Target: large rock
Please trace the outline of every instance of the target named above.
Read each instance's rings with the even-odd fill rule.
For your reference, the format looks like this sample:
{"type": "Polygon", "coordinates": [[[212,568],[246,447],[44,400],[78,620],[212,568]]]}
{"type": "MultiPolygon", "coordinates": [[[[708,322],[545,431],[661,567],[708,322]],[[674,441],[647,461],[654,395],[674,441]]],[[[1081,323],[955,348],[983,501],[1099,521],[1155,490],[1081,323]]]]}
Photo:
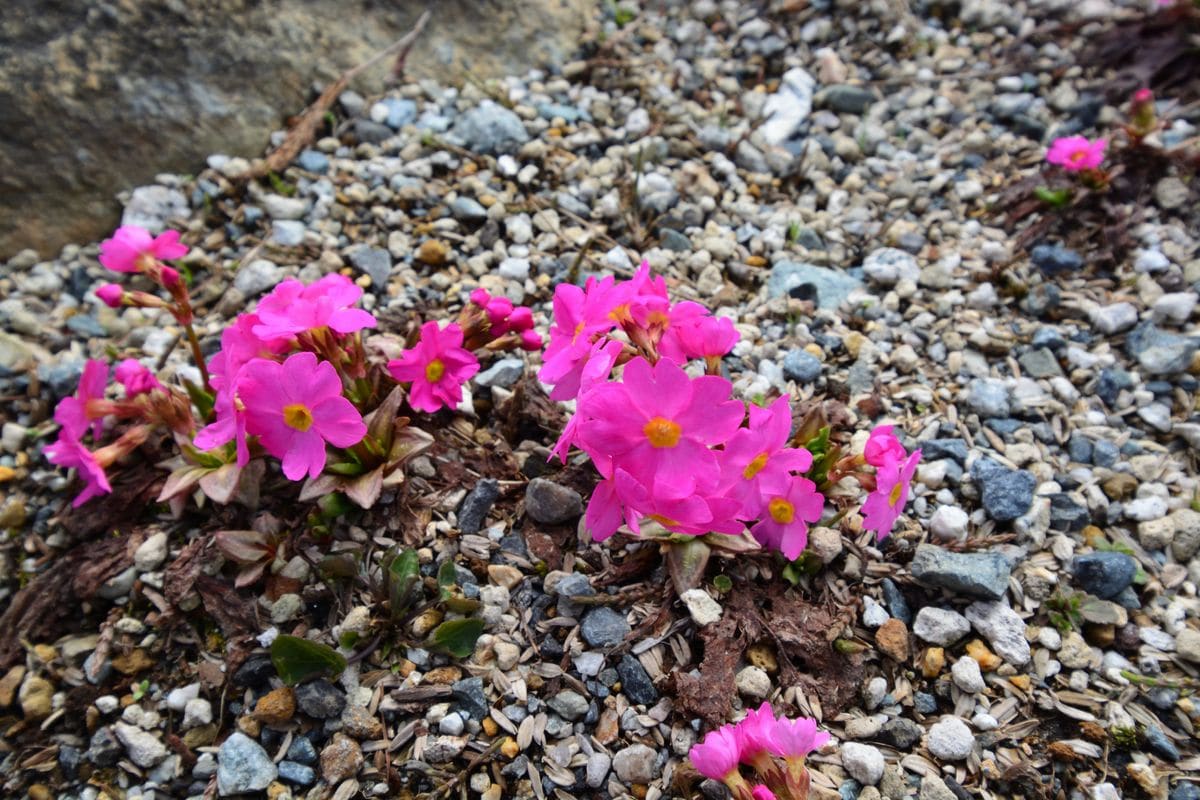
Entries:
{"type": "MultiPolygon", "coordinates": [[[[163,0],[99,4],[77,0],[48,4],[38,0],[8,0],[0,17],[0,197],[0,261],[29,246],[48,256],[67,242],[89,241],[108,233],[121,220],[115,194],[149,182],[160,172],[199,173],[208,154],[217,152],[250,157],[261,154],[272,131],[305,105],[313,81],[328,81],[405,34],[428,3],[405,0],[383,4],[364,0],[211,0],[202,4],[163,0]]],[[[588,0],[449,0],[431,5],[435,15],[405,64],[409,76],[447,79],[469,70],[476,80],[522,73],[532,67],[569,61],[594,4],[588,0]]],[[[364,94],[381,90],[389,68],[388,59],[355,81],[354,88],[364,94]]]]}

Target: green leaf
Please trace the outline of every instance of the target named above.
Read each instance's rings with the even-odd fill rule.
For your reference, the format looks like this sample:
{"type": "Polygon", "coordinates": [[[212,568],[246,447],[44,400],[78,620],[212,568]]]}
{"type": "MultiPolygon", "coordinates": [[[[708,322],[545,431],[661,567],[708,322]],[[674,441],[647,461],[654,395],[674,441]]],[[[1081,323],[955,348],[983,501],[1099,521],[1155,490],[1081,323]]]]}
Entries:
{"type": "Polygon", "coordinates": [[[364,466],[360,464],[351,462],[337,462],[328,464],[325,466],[325,472],[332,474],[344,476],[355,476],[363,474],[365,470],[364,466]]]}
{"type": "Polygon", "coordinates": [[[404,613],[412,603],[420,584],[419,562],[416,551],[410,547],[395,554],[387,565],[385,578],[390,604],[390,613],[394,620],[404,613]]]}
{"type": "Polygon", "coordinates": [[[677,594],[681,595],[689,590],[699,586],[711,554],[711,548],[698,537],[693,537],[686,541],[673,543],[669,547],[666,560],[668,572],[677,594]]]}
{"type": "Polygon", "coordinates": [[[713,578],[713,583],[718,592],[725,594],[732,590],[733,586],[733,583],[730,577],[724,574],[719,574],[713,578]]]}
{"type": "Polygon", "coordinates": [[[270,647],[272,661],[280,678],[288,685],[295,685],[309,678],[321,675],[337,676],[346,668],[347,663],[344,657],[329,646],[298,637],[287,635],[278,635],[270,647]]]}
{"type": "Polygon", "coordinates": [[[349,511],[352,507],[351,501],[347,498],[340,494],[331,494],[323,496],[318,502],[321,516],[324,520],[331,520],[349,511]]]}
{"type": "Polygon", "coordinates": [[[475,643],[484,630],[484,621],[476,618],[467,618],[447,621],[442,623],[435,628],[431,637],[431,645],[457,658],[466,658],[473,653],[475,643]]]}
{"type": "Polygon", "coordinates": [[[211,418],[215,400],[214,396],[196,384],[189,380],[184,380],[184,386],[191,400],[198,410],[200,418],[206,420],[211,418]]]}
{"type": "Polygon", "coordinates": [[[1053,190],[1046,186],[1039,186],[1034,189],[1034,194],[1038,199],[1054,208],[1061,208],[1067,205],[1070,201],[1072,196],[1072,192],[1070,188],[1064,188],[1053,190]]]}
{"type": "Polygon", "coordinates": [[[457,572],[453,560],[448,559],[440,565],[437,575],[437,582],[439,589],[440,599],[445,600],[453,596],[457,583],[457,572]]]}
{"type": "Polygon", "coordinates": [[[457,613],[464,614],[473,613],[483,607],[482,603],[478,600],[459,595],[454,595],[444,600],[443,604],[447,610],[457,613]]]}

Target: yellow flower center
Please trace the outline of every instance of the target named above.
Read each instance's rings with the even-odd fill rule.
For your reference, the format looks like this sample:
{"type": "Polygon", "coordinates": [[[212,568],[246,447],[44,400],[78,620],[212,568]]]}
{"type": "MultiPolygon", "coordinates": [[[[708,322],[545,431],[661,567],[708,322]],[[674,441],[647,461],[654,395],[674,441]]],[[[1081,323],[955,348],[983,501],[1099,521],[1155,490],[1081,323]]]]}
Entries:
{"type": "Polygon", "coordinates": [[[1077,163],[1084,159],[1086,155],[1086,152],[1082,150],[1076,150],[1070,154],[1069,158],[1073,163],[1077,163]]]}
{"type": "Polygon", "coordinates": [[[743,477],[748,480],[753,478],[766,466],[769,457],[767,452],[763,452],[754,458],[745,468],[743,472],[743,477]]]}
{"type": "Polygon", "coordinates": [[[896,506],[900,500],[903,490],[903,484],[898,482],[892,489],[889,495],[889,505],[892,507],[896,506]]]}
{"type": "Polygon", "coordinates": [[[771,500],[768,505],[768,510],[771,517],[774,521],[780,524],[789,524],[793,522],[795,513],[795,509],[793,504],[785,499],[780,497],[776,497],[771,500]]]}
{"type": "Polygon", "coordinates": [[[572,345],[576,342],[583,331],[585,326],[584,321],[580,321],[577,325],[574,331],[572,339],[572,345]]]}
{"type": "Polygon", "coordinates": [[[608,314],[609,318],[618,324],[620,324],[631,319],[629,308],[629,304],[625,303],[614,307],[608,314]]]}
{"type": "Polygon", "coordinates": [[[294,429],[301,432],[307,431],[313,425],[313,418],[310,409],[306,406],[299,403],[286,405],[283,410],[283,415],[285,424],[294,429]]]}
{"type": "Polygon", "coordinates": [[[644,427],[644,433],[654,448],[671,448],[677,445],[681,435],[681,427],[676,423],[661,417],[653,417],[644,427]]]}
{"type": "Polygon", "coordinates": [[[434,383],[440,380],[443,376],[445,372],[445,364],[439,359],[434,359],[428,363],[425,369],[425,377],[429,382],[434,383]]]}

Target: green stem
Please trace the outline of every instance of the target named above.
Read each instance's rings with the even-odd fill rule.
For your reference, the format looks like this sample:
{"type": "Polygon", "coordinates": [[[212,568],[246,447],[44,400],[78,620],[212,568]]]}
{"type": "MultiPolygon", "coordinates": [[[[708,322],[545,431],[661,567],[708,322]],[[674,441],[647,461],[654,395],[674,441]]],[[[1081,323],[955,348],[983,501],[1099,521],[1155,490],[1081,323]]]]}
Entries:
{"type": "Polygon", "coordinates": [[[208,371],[193,324],[189,321],[185,326],[187,336],[194,360],[200,373],[205,391],[212,394],[213,392],[208,371]]]}

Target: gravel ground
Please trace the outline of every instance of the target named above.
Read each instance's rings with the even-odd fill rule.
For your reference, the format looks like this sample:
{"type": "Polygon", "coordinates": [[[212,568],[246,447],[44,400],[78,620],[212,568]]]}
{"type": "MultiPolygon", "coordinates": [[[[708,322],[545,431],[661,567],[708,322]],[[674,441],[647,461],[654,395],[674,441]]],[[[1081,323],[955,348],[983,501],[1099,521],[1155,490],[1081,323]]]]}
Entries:
{"type": "MultiPolygon", "coordinates": [[[[109,310],[93,294],[107,279],[94,244],[67,247],[53,261],[18,253],[0,276],[1,484],[0,605],[5,606],[0,681],[0,769],[6,797],[151,798],[265,793],[270,797],[723,797],[723,787],[699,780],[683,757],[702,732],[761,700],[820,719],[835,741],[811,760],[815,788],[845,797],[1199,797],[1195,691],[1200,670],[1200,502],[1198,191],[1184,159],[1151,158],[1134,199],[1119,195],[1075,211],[1012,214],[1019,189],[1040,183],[1045,146],[1058,134],[1116,135],[1124,107],[1104,94],[1113,75],[1086,64],[1085,47],[1142,9],[1101,0],[1066,3],[697,2],[611,6],[600,15],[576,62],[484,86],[407,85],[379,99],[343,94],[333,126],[274,180],[244,181],[250,162],[214,154],[198,177],[165,175],[127,198],[125,223],[184,230],[205,349],[212,351],[226,322],[283,279],[344,272],[368,290],[363,303],[395,331],[456,312],[476,285],[532,306],[544,331],[554,284],[601,271],[626,276],[645,257],[680,299],[697,299],[736,321],[743,339],[724,363],[741,397],[790,393],[798,411],[822,402],[849,436],[889,421],[924,454],[904,527],[877,545],[854,514],[813,532],[810,548],[823,567],[790,588],[772,557],[751,554],[714,565],[700,594],[674,597],[655,548],[625,537],[588,545],[578,519],[595,476],[587,464],[546,465],[545,456],[565,418],[532,379],[538,357],[496,359],[469,386],[471,413],[435,417],[437,443],[371,513],[335,523],[332,540],[295,539],[264,581],[237,591],[210,539],[222,527],[293,532],[306,522],[287,484],[268,480],[261,509],[219,508],[173,520],[152,502],[162,478],[154,451],[116,471],[113,495],[72,512],[70,481],[41,457],[56,399],[72,392],[87,356],[138,354],[165,380],[191,375],[173,322],[144,309],[109,310]],[[456,660],[416,646],[376,646],[335,680],[284,687],[264,649],[281,632],[339,645],[380,633],[378,599],[359,582],[329,578],[330,557],[373,567],[396,542],[416,546],[428,576],[449,559],[488,626],[470,659],[456,660]],[[710,580],[721,571],[734,587],[722,595],[710,580]]],[[[1197,108],[1160,94],[1164,128],[1148,142],[1154,153],[1196,146],[1197,108]]],[[[403,632],[418,640],[438,619],[424,612],[403,632]]]]}

